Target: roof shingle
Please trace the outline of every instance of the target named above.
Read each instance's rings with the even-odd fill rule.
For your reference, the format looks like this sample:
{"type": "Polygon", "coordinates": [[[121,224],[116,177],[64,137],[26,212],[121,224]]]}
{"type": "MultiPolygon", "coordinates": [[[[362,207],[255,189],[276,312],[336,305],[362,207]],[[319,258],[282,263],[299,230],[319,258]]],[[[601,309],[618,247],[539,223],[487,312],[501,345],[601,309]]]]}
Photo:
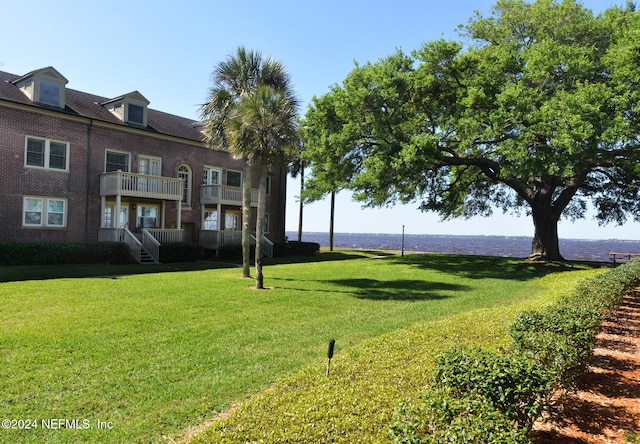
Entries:
{"type": "MultiPolygon", "coordinates": [[[[65,109],[61,110],[55,107],[33,102],[15,86],[12,82],[24,76],[17,75],[0,71],[0,100],[3,100],[84,117],[98,120],[128,127],[134,127],[139,128],[139,126],[131,125],[121,121],[104,107],[100,104],[111,100],[111,99],[71,89],[65,87],[65,109]]],[[[148,108],[147,114],[148,124],[143,130],[195,141],[202,141],[201,134],[195,127],[196,121],[175,115],[148,108]]]]}

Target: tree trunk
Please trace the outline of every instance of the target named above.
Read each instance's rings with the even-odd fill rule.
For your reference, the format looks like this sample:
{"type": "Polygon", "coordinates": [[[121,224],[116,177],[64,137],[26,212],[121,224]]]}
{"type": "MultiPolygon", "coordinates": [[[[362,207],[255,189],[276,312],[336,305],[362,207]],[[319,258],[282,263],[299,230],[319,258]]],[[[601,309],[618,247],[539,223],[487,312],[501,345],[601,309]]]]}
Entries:
{"type": "Polygon", "coordinates": [[[560,254],[558,234],[558,217],[554,216],[551,208],[532,208],[534,227],[534,237],[532,241],[532,252],[530,258],[537,258],[554,261],[563,261],[564,259],[560,254]]]}
{"type": "Polygon", "coordinates": [[[264,253],[263,249],[265,233],[266,194],[266,187],[267,183],[268,169],[266,165],[262,163],[259,187],[259,194],[257,206],[256,244],[255,257],[255,261],[256,275],[255,280],[257,289],[264,289],[263,264],[263,259],[264,253]]]}
{"type": "Polygon", "coordinates": [[[336,195],[335,191],[331,191],[331,198],[330,219],[330,228],[329,237],[330,251],[333,251],[334,226],[335,202],[335,195],[336,195]]]}
{"type": "Polygon", "coordinates": [[[243,264],[242,269],[243,277],[248,278],[250,277],[250,262],[251,240],[251,231],[250,227],[251,211],[251,175],[252,161],[248,159],[245,159],[245,166],[243,186],[242,209],[242,248],[243,264]]]}
{"type": "Polygon", "coordinates": [[[304,205],[302,195],[304,188],[304,164],[301,164],[300,171],[300,177],[301,181],[300,188],[300,196],[299,213],[298,236],[298,242],[302,242],[303,220],[303,211],[304,205]]]}

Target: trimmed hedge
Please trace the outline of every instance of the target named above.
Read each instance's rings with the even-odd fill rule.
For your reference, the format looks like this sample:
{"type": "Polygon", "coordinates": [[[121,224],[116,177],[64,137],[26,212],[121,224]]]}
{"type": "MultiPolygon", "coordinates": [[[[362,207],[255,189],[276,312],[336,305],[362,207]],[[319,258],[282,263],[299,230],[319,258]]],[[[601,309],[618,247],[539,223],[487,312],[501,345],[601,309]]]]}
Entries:
{"type": "Polygon", "coordinates": [[[7,266],[76,264],[90,263],[95,264],[101,263],[120,264],[135,263],[126,244],[115,242],[81,243],[12,242],[0,243],[0,265],[7,266]]]}
{"type": "Polygon", "coordinates": [[[203,246],[194,242],[174,242],[170,243],[165,243],[160,246],[160,263],[188,262],[200,260],[204,258],[205,250],[203,246]]]}
{"type": "Polygon", "coordinates": [[[528,434],[556,391],[569,389],[584,372],[593,350],[602,319],[620,304],[626,292],[640,284],[640,259],[634,259],[626,264],[579,283],[570,296],[562,297],[553,305],[542,311],[529,311],[521,313],[510,326],[511,344],[509,348],[492,351],[477,349],[456,348],[443,354],[438,358],[431,388],[424,392],[417,402],[401,404],[396,410],[390,432],[396,443],[482,442],[519,443],[531,442],[528,434]],[[493,438],[479,438],[485,429],[493,438]],[[514,433],[509,435],[509,423],[514,433]]]}
{"type": "Polygon", "coordinates": [[[510,334],[514,351],[523,355],[543,368],[549,369],[554,375],[554,389],[569,389],[574,386],[576,380],[586,369],[586,365],[593,352],[595,344],[595,338],[600,326],[602,319],[601,313],[576,307],[556,306],[549,307],[543,311],[530,311],[521,313],[510,326],[510,334]]]}
{"type": "MultiPolygon", "coordinates": [[[[242,244],[228,244],[220,247],[218,251],[218,257],[222,259],[229,260],[242,260],[242,244]]],[[[250,256],[252,259],[255,258],[255,245],[252,245],[250,251],[250,256]]]]}
{"type": "Polygon", "coordinates": [[[308,242],[288,241],[289,254],[294,255],[313,255],[319,253],[320,249],[320,244],[313,242],[308,242]]]}
{"type": "Polygon", "coordinates": [[[462,396],[446,388],[436,389],[431,388],[418,397],[416,401],[402,402],[396,411],[397,420],[391,427],[390,432],[396,443],[411,444],[471,443],[486,444],[502,443],[519,444],[527,444],[531,442],[524,429],[519,428],[516,422],[508,418],[504,413],[485,402],[484,398],[474,393],[462,396]]]}
{"type": "Polygon", "coordinates": [[[443,390],[449,390],[456,397],[463,398],[470,395],[474,395],[502,413],[510,420],[515,422],[520,428],[529,430],[540,413],[548,395],[553,376],[549,370],[539,366],[535,361],[516,353],[479,349],[455,348],[444,353],[437,359],[434,378],[435,386],[443,390]]]}
{"type": "MultiPolygon", "coordinates": [[[[320,244],[311,242],[286,241],[274,243],[274,247],[273,251],[274,257],[296,256],[307,255],[312,255],[317,254],[320,250],[320,244]]],[[[233,260],[242,260],[242,246],[239,244],[222,245],[218,251],[218,257],[222,259],[233,260]]],[[[251,245],[251,259],[255,258],[255,245],[251,245]]]]}

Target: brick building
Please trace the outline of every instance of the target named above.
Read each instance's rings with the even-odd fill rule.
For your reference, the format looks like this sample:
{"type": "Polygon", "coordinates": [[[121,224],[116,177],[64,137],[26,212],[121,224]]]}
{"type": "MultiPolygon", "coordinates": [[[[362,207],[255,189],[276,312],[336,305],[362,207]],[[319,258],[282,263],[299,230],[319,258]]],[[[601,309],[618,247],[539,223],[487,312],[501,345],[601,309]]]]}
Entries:
{"type": "MultiPolygon", "coordinates": [[[[223,151],[209,149],[202,143],[199,122],[148,108],[149,102],[138,90],[115,98],[106,98],[67,88],[68,80],[52,66],[21,75],[0,72],[0,185],[0,241],[90,242],[109,240],[128,242],[137,257],[148,252],[154,257],[159,243],[179,240],[199,242],[209,249],[216,250],[223,244],[239,243],[241,226],[241,189],[244,164],[223,151]]],[[[268,181],[267,236],[270,241],[284,240],[286,168],[273,172],[268,181]]],[[[252,226],[255,226],[259,164],[251,177],[254,181],[252,226]]]]}

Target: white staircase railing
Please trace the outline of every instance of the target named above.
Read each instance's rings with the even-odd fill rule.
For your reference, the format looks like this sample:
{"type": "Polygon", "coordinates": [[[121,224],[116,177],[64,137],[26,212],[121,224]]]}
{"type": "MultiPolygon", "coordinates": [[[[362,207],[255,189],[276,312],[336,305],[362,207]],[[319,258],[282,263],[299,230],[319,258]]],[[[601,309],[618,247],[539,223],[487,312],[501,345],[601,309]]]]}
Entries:
{"type": "Polygon", "coordinates": [[[141,262],[141,256],[142,244],[128,228],[124,227],[122,228],[100,228],[98,239],[100,241],[115,242],[121,242],[127,244],[134,259],[139,263],[141,262]]]}
{"type": "Polygon", "coordinates": [[[142,246],[147,252],[153,258],[155,262],[160,263],[160,243],[146,228],[142,228],[142,246]]]}
{"type": "MultiPolygon", "coordinates": [[[[273,258],[273,250],[274,244],[267,237],[263,237],[263,251],[266,257],[273,258]]],[[[258,243],[256,238],[253,234],[251,235],[252,243],[253,244],[258,243]]]]}

